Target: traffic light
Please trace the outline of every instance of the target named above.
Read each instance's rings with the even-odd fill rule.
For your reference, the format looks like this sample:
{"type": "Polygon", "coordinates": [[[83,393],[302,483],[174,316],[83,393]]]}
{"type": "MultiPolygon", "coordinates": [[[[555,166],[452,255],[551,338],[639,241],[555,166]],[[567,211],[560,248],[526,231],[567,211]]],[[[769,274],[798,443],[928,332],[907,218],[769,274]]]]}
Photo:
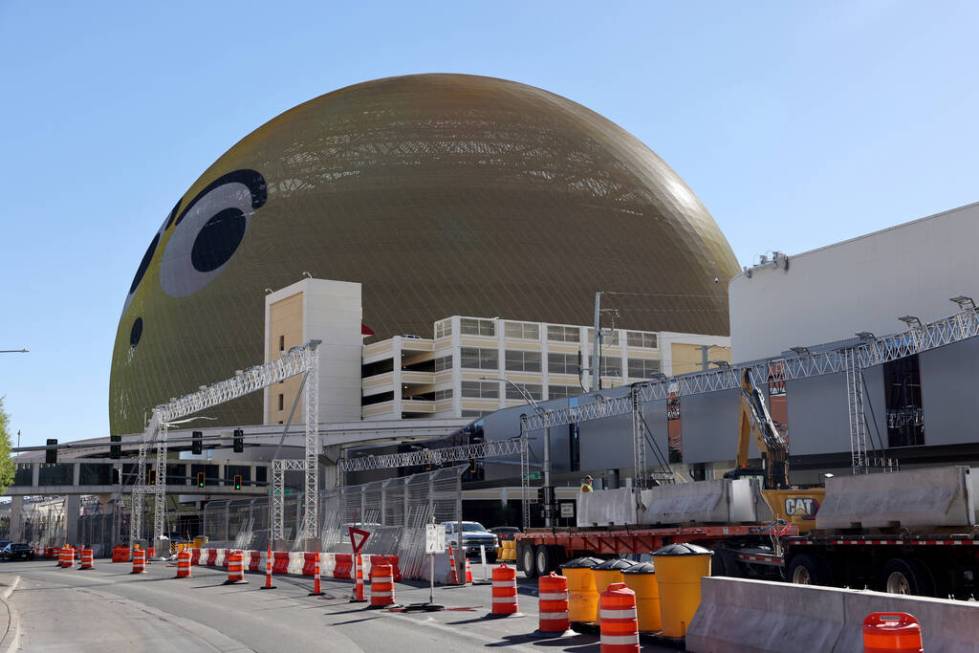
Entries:
{"type": "Polygon", "coordinates": [[[147,485],[156,485],[156,469],[150,468],[147,475],[147,485]]]}
{"type": "Polygon", "coordinates": [[[240,491],[242,487],[242,475],[236,475],[233,477],[234,485],[234,490],[240,491]]]}
{"type": "Polygon", "coordinates": [[[121,458],[121,443],[122,437],[119,435],[110,436],[110,459],[117,459],[121,458]]]}
{"type": "Polygon", "coordinates": [[[57,451],[58,439],[47,439],[46,443],[47,447],[45,454],[45,464],[53,464],[57,463],[57,451]]]}
{"type": "Polygon", "coordinates": [[[203,434],[199,431],[192,431],[192,455],[203,455],[203,445],[202,440],[203,434]]]}
{"type": "Polygon", "coordinates": [[[236,453],[242,453],[244,450],[244,433],[242,429],[235,429],[233,433],[233,451],[236,453]]]}
{"type": "Polygon", "coordinates": [[[197,484],[198,488],[204,488],[206,484],[205,473],[203,472],[197,472],[197,484]]]}

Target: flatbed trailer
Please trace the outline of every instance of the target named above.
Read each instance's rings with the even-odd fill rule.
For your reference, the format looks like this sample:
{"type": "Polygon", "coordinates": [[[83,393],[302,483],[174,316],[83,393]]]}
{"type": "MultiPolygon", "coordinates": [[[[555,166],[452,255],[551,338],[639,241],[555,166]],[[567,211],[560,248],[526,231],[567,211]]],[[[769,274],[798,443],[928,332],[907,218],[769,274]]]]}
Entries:
{"type": "Polygon", "coordinates": [[[795,527],[779,527],[768,524],[710,524],[661,527],[626,527],[529,529],[515,535],[517,567],[531,578],[557,570],[566,561],[583,556],[608,557],[650,554],[666,545],[674,543],[693,543],[712,549],[748,549],[764,554],[775,550],[774,539],[782,533],[797,534],[795,527]]]}

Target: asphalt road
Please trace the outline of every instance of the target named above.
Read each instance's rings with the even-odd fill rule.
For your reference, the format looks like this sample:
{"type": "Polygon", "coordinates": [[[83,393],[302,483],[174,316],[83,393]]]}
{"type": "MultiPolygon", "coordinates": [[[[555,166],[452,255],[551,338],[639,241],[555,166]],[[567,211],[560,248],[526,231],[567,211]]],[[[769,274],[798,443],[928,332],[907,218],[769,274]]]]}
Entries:
{"type": "MultiPolygon", "coordinates": [[[[152,652],[261,652],[278,653],[307,651],[429,653],[437,651],[484,651],[502,648],[518,651],[573,651],[580,653],[599,652],[597,634],[583,634],[559,639],[537,636],[536,584],[524,582],[520,589],[520,608],[523,618],[487,619],[491,587],[436,588],[436,602],[447,606],[442,613],[411,613],[364,609],[364,604],[349,604],[350,583],[323,582],[324,597],[308,597],[311,579],[276,576],[276,590],[260,591],[262,575],[247,574],[248,585],[224,586],[225,573],[204,567],[193,567],[193,578],[174,580],[175,568],[159,562],[151,564],[146,575],[130,575],[131,565],[98,560],[94,571],[61,570],[48,560],[0,564],[0,584],[10,585],[18,574],[21,580],[7,601],[19,628],[19,646],[10,650],[83,653],[152,652]]],[[[397,585],[397,599],[400,604],[427,602],[429,588],[397,585]]],[[[644,642],[643,651],[675,650],[644,642]]]]}

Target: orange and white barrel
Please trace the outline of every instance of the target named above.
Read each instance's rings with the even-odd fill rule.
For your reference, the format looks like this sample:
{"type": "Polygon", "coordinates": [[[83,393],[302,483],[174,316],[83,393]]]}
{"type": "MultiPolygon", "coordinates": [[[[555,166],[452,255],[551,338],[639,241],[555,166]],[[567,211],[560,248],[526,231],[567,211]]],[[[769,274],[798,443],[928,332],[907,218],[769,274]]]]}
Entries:
{"type": "Polygon", "coordinates": [[[568,599],[568,581],[566,577],[551,572],[548,576],[540,576],[538,589],[539,607],[539,632],[548,633],[562,633],[570,629],[568,599]]]}
{"type": "Polygon", "coordinates": [[[228,577],[224,584],[243,584],[248,582],[244,578],[244,570],[243,553],[239,550],[230,550],[226,552],[225,560],[227,564],[228,577]]]}
{"type": "Polygon", "coordinates": [[[80,563],[79,570],[89,570],[94,569],[94,553],[93,549],[86,547],[82,547],[80,551],[80,563]]]}
{"type": "Polygon", "coordinates": [[[627,587],[624,583],[610,583],[605,591],[601,593],[599,607],[600,629],[600,653],[639,653],[640,649],[635,592],[627,587]]]}
{"type": "Polygon", "coordinates": [[[191,578],[192,556],[192,552],[188,549],[181,549],[177,555],[177,571],[176,578],[191,578]]]}
{"type": "Polygon", "coordinates": [[[132,553],[133,557],[133,563],[132,574],[140,574],[145,573],[146,557],[146,551],[140,548],[136,548],[132,553]]]}
{"type": "Polygon", "coordinates": [[[385,607],[395,604],[395,594],[393,572],[393,567],[389,564],[376,564],[372,566],[370,574],[370,607],[385,607]]]}
{"type": "Polygon", "coordinates": [[[492,602],[491,615],[504,616],[518,613],[518,606],[516,580],[516,569],[503,563],[494,569],[492,573],[492,602]]]}

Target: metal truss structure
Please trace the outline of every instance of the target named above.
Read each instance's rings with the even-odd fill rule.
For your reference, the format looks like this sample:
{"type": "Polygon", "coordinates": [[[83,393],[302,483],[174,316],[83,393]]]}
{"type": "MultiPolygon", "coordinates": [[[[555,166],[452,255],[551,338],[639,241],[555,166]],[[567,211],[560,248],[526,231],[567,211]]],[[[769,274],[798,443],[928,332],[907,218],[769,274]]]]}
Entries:
{"type": "MultiPolygon", "coordinates": [[[[142,530],[144,495],[152,493],[154,497],[154,544],[164,535],[166,483],[167,435],[169,427],[180,419],[260,390],[305,372],[310,377],[305,386],[304,406],[306,413],[306,454],[304,462],[307,488],[311,484],[315,488],[318,481],[317,455],[319,451],[318,410],[318,340],[312,340],[301,346],[292,348],[278,359],[237,372],[235,376],[201,388],[196,392],[177,398],[154,408],[138,450],[136,469],[136,481],[132,490],[132,506],[130,524],[130,542],[138,541],[142,530]],[[148,452],[156,445],[155,480],[152,486],[146,483],[146,464],[148,452]]],[[[312,512],[308,498],[304,519],[315,534],[317,515],[317,493],[313,491],[312,512]]]]}
{"type": "MultiPolygon", "coordinates": [[[[851,455],[854,474],[868,471],[867,437],[863,405],[863,369],[875,366],[979,336],[979,314],[969,298],[954,298],[963,310],[926,325],[911,319],[913,326],[906,331],[877,338],[870,334],[862,334],[864,339],[832,349],[814,352],[801,347],[793,356],[777,357],[740,365],[668,378],[662,378],[633,384],[630,395],[619,397],[606,397],[596,393],[583,403],[560,409],[547,409],[525,417],[523,427],[530,431],[639,412],[642,403],[660,400],[665,401],[672,391],[681,397],[740,388],[741,371],[749,368],[755,378],[767,378],[773,365],[783,368],[785,381],[837,373],[846,373],[850,414],[851,455]]],[[[641,462],[637,453],[637,466],[641,462]]]]}
{"type": "Polygon", "coordinates": [[[305,459],[277,459],[272,461],[271,510],[271,539],[273,543],[285,539],[284,524],[285,498],[285,471],[305,471],[307,463],[305,459]]]}
{"type": "Polygon", "coordinates": [[[437,466],[451,463],[466,462],[471,459],[478,459],[514,455],[521,452],[521,438],[514,438],[505,440],[484,442],[436,449],[422,449],[410,452],[365,456],[354,458],[342,458],[338,463],[339,470],[343,472],[356,472],[395,468],[432,465],[437,466]]]}

